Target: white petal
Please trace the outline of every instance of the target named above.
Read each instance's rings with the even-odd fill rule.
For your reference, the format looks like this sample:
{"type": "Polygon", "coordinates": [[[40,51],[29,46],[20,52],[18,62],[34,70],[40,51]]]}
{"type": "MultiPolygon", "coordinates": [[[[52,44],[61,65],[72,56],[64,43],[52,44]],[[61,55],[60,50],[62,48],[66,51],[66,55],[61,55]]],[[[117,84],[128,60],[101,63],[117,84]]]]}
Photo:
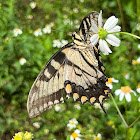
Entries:
{"type": "Polygon", "coordinates": [[[71,136],[70,135],[70,140],[74,140],[75,139],[71,136]]]}
{"type": "Polygon", "coordinates": [[[111,21],[115,19],[115,16],[112,16],[108,18],[105,23],[103,27],[104,29],[108,29],[107,28],[109,25],[111,21]]]}
{"type": "Polygon", "coordinates": [[[137,60],[138,63],[140,63],[140,56],[137,60]]]}
{"type": "Polygon", "coordinates": [[[101,139],[101,137],[102,137],[100,133],[99,132],[97,136],[101,139]]]}
{"type": "Polygon", "coordinates": [[[121,92],[120,95],[119,100],[122,101],[124,97],[124,94],[126,93],[121,92]]]}
{"type": "Polygon", "coordinates": [[[114,83],[118,83],[120,81],[113,78],[112,79],[114,83]]]}
{"type": "Polygon", "coordinates": [[[19,34],[18,33],[14,33],[15,37],[19,34]]]}
{"type": "Polygon", "coordinates": [[[118,18],[114,17],[116,16],[111,16],[111,17],[107,19],[106,23],[105,23],[103,28],[107,30],[109,30],[115,27],[118,22],[118,18]]]}
{"type": "Polygon", "coordinates": [[[125,94],[125,97],[128,103],[129,102],[131,101],[131,97],[130,93],[126,93],[128,94],[125,94]]]}
{"type": "Polygon", "coordinates": [[[102,11],[101,9],[98,19],[98,25],[100,29],[102,26],[102,11]]]}
{"type": "Polygon", "coordinates": [[[140,92],[140,88],[137,88],[136,90],[139,94],[140,92]]]}
{"type": "Polygon", "coordinates": [[[95,46],[97,44],[99,36],[97,35],[99,34],[95,34],[91,36],[90,40],[92,45],[95,46]]]}
{"type": "Polygon", "coordinates": [[[80,134],[80,130],[76,129],[74,132],[78,134],[80,134]]]}
{"type": "Polygon", "coordinates": [[[67,124],[67,128],[68,126],[71,130],[73,127],[73,125],[69,124],[67,124]]]}
{"type": "Polygon", "coordinates": [[[133,92],[136,97],[136,92],[132,90],[130,91],[133,92]]]}
{"type": "Polygon", "coordinates": [[[107,34],[106,41],[113,46],[119,47],[120,45],[120,40],[115,36],[111,34],[109,34],[108,36],[107,34]]]}
{"type": "Polygon", "coordinates": [[[109,33],[116,32],[120,32],[121,31],[121,27],[117,25],[115,27],[107,31],[109,33]]]}
{"type": "Polygon", "coordinates": [[[121,89],[117,89],[115,92],[115,95],[118,96],[121,92],[122,90],[121,89]]]}
{"type": "Polygon", "coordinates": [[[105,48],[103,44],[103,40],[101,38],[99,41],[99,47],[101,52],[104,53],[105,52],[105,48]]]}
{"type": "Polygon", "coordinates": [[[113,53],[112,52],[108,46],[107,42],[104,40],[100,39],[99,42],[100,51],[105,55],[108,55],[109,53],[113,53]]]}
{"type": "Polygon", "coordinates": [[[76,137],[75,140],[82,140],[78,137],[76,137]]]}
{"type": "Polygon", "coordinates": [[[92,21],[91,20],[92,26],[91,24],[91,28],[94,33],[98,33],[99,30],[96,24],[92,21]]]}
{"type": "Polygon", "coordinates": [[[113,87],[113,85],[111,84],[106,84],[111,90],[113,87]]]}
{"type": "Polygon", "coordinates": [[[138,99],[139,103],[140,101],[140,96],[138,99]]]}

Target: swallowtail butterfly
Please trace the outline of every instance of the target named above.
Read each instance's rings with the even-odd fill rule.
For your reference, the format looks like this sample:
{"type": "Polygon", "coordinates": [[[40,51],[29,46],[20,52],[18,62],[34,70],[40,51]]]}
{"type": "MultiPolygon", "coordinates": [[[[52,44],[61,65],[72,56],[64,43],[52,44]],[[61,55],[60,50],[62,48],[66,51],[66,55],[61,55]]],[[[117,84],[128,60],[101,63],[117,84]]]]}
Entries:
{"type": "Polygon", "coordinates": [[[104,68],[102,63],[98,44],[94,47],[91,45],[90,38],[93,34],[91,27],[91,22],[95,22],[98,27],[98,15],[100,14],[94,11],[89,14],[85,16],[81,23],[78,35],[76,32],[72,36],[73,42],[69,43],[61,48],[58,52],[56,52],[42,70],[36,79],[30,91],[28,98],[27,105],[27,109],[30,117],[34,117],[38,115],[44,111],[51,106],[64,102],[64,98],[68,98],[73,97],[73,101],[79,101],[83,104],[87,102],[93,105],[95,103],[99,103],[104,112],[105,111],[103,107],[103,101],[109,97],[108,94],[112,91],[106,86],[107,78],[104,72],[104,68]]]}

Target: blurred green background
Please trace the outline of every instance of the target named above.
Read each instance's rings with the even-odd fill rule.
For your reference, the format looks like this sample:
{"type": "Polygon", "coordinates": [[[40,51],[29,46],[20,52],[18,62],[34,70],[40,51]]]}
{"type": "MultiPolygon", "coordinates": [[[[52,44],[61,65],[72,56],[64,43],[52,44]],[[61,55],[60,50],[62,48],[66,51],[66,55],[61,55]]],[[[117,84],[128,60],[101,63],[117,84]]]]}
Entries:
{"type": "MultiPolygon", "coordinates": [[[[108,118],[101,112],[100,108],[92,106],[88,104],[83,105],[78,102],[78,109],[76,108],[77,104],[71,99],[60,105],[47,111],[46,111],[36,118],[29,119],[26,106],[29,91],[36,77],[49,59],[60,47],[54,47],[54,40],[59,40],[58,42],[62,44],[63,40],[72,41],[71,37],[71,33],[75,31],[78,32],[78,29],[83,17],[92,11],[98,11],[103,10],[103,15],[104,21],[113,14],[119,19],[118,25],[122,26],[122,31],[130,32],[136,35],[140,35],[140,4],[139,0],[124,0],[120,2],[119,0],[74,0],[76,1],[68,0],[40,0],[0,0],[0,140],[11,140],[15,133],[28,131],[34,134],[34,140],[49,140],[64,140],[72,134],[75,129],[79,129],[82,135],[81,139],[90,140],[94,139],[97,134],[100,133],[103,140],[126,140],[124,139],[136,140],[140,140],[140,120],[134,126],[129,129],[126,128],[119,116],[111,99],[107,100],[108,106],[109,106],[106,110],[108,114],[108,118]],[[67,125],[71,119],[76,118],[78,122],[76,128],[72,129],[68,128],[67,125]],[[51,32],[46,29],[47,33],[43,33],[43,29],[47,26],[51,32]]],[[[119,82],[113,84],[113,92],[117,89],[119,89],[123,86],[128,86],[136,92],[137,87],[140,82],[140,64],[137,60],[140,56],[140,51],[139,40],[132,38],[132,37],[120,34],[121,43],[120,47],[111,47],[113,53],[108,56],[103,56],[103,60],[106,70],[105,74],[109,77],[113,77],[119,80],[119,82]],[[125,78],[127,72],[130,78],[125,78]]],[[[126,121],[130,124],[140,115],[140,102],[137,100],[140,95],[137,91],[137,97],[132,94],[132,101],[128,103],[124,98],[123,101],[119,101],[119,97],[115,95],[115,99],[126,121]]]]}

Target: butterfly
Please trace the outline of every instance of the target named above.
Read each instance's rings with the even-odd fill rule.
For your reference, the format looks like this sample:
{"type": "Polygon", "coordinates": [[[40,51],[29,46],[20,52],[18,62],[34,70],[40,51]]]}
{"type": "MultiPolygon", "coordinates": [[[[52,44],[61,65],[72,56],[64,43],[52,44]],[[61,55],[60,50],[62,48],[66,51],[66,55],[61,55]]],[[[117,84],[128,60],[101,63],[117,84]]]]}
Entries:
{"type": "Polygon", "coordinates": [[[104,72],[105,70],[102,63],[99,48],[99,43],[93,47],[90,41],[90,38],[93,34],[91,27],[91,22],[95,22],[98,27],[98,19],[99,13],[93,11],[84,17],[79,28],[79,33],[73,33],[72,36],[73,42],[69,43],[61,48],[59,51],[54,54],[42,70],[36,79],[29,93],[27,104],[27,108],[30,118],[34,117],[40,114],[48,108],[54,105],[64,102],[64,98],[68,99],[72,97],[74,101],[79,101],[83,104],[88,102],[91,104],[99,103],[104,112],[103,103],[105,99],[109,98],[109,93],[112,91],[106,86],[107,78],[104,72]]]}

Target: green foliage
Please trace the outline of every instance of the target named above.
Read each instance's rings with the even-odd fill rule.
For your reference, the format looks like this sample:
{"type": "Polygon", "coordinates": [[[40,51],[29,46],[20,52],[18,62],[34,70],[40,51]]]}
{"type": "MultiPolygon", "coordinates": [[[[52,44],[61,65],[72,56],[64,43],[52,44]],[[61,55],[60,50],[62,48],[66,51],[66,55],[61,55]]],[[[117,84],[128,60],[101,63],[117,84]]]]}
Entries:
{"type": "MultiPolygon", "coordinates": [[[[124,24],[122,21],[117,1],[115,0],[93,0],[95,1],[87,0],[79,0],[73,1],[69,0],[65,1],[43,0],[35,0],[36,6],[33,10],[30,6],[31,0],[4,0],[0,2],[0,139],[5,140],[11,140],[15,133],[28,131],[34,134],[34,140],[49,140],[58,139],[56,140],[70,139],[70,136],[77,127],[81,132],[81,139],[91,140],[99,133],[101,133],[104,140],[122,140],[126,139],[136,140],[140,138],[140,120],[132,127],[128,130],[120,118],[111,100],[107,100],[111,107],[107,111],[108,117],[99,109],[97,109],[89,104],[82,105],[80,102],[81,110],[76,109],[72,99],[65,101],[65,103],[60,105],[61,108],[59,112],[55,111],[54,107],[50,110],[46,111],[36,118],[29,119],[26,108],[27,98],[30,88],[38,74],[50,58],[58,49],[58,48],[53,47],[53,40],[59,39],[60,41],[63,39],[68,40],[68,43],[72,41],[70,34],[75,31],[78,32],[78,27],[83,17],[87,14],[94,10],[99,12],[102,8],[104,20],[106,20],[109,16],[114,15],[119,18],[119,24],[127,31],[137,35],[140,33],[137,29],[137,22],[140,14],[135,7],[138,7],[136,1],[129,0],[121,1],[121,5],[124,18],[124,24]],[[34,31],[39,28],[43,29],[47,24],[51,24],[53,23],[51,34],[43,34],[40,36],[35,37],[34,31]],[[74,118],[78,119],[78,124],[75,129],[70,130],[66,125],[70,122],[68,121],[74,118]],[[12,30],[16,28],[20,29],[24,32],[15,37],[12,30]],[[21,65],[20,60],[23,56],[27,62],[23,65],[21,65]],[[36,128],[33,124],[34,122],[38,122],[40,127],[36,128]],[[64,23],[69,20],[73,25],[64,23]],[[77,10],[78,8],[78,12],[74,12],[77,10]]],[[[106,69],[106,75],[109,77],[113,77],[119,80],[119,83],[114,84],[113,92],[117,89],[119,89],[123,86],[130,86],[135,92],[140,79],[140,73],[139,75],[140,64],[132,65],[132,59],[136,60],[140,55],[140,51],[138,48],[139,41],[129,36],[124,35],[120,35],[121,43],[120,47],[111,47],[113,53],[108,56],[103,56],[104,65],[106,69]],[[130,73],[130,79],[126,80],[123,73],[130,73]]],[[[137,92],[137,96],[132,95],[132,100],[129,104],[124,98],[121,102],[118,96],[114,97],[126,121],[130,124],[140,115],[140,104],[138,101],[139,94],[137,92]]]]}

